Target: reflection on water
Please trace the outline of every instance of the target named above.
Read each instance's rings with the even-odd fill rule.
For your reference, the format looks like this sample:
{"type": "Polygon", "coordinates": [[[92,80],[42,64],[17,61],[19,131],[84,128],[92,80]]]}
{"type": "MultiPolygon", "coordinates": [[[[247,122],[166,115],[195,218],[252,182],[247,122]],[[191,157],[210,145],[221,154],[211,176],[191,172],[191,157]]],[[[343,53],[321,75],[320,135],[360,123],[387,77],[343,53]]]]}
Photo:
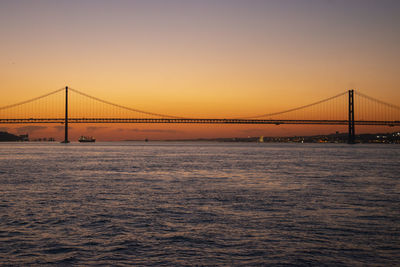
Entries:
{"type": "Polygon", "coordinates": [[[400,265],[400,181],[400,147],[396,145],[290,144],[188,143],[127,143],[68,144],[6,143],[0,144],[0,265],[41,265],[47,263],[61,265],[259,265],[271,264],[320,265],[400,265]]]}

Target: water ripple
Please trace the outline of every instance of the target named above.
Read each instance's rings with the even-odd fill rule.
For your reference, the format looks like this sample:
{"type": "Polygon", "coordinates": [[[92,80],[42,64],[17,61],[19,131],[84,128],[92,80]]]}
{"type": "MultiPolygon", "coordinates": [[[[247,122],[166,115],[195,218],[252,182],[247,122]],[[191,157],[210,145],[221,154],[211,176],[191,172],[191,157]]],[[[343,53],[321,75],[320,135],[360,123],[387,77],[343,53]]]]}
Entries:
{"type": "Polygon", "coordinates": [[[0,161],[0,266],[40,266],[44,265],[71,266],[101,265],[110,266],[216,266],[266,266],[310,265],[353,266],[399,266],[400,211],[400,151],[397,146],[387,145],[350,146],[342,145],[260,144],[172,143],[153,144],[129,143],[100,143],[89,146],[74,144],[68,147],[57,144],[42,145],[27,143],[1,144],[0,161]]]}

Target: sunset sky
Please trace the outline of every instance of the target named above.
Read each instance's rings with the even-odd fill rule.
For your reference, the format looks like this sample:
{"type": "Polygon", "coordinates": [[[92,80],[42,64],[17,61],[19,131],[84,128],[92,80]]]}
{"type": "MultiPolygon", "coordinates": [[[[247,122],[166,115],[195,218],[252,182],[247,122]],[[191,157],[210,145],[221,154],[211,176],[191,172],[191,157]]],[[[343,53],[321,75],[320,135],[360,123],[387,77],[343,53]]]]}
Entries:
{"type": "MultiPolygon", "coordinates": [[[[0,107],[35,97],[68,85],[83,92],[119,104],[143,110],[186,117],[213,117],[224,118],[269,113],[307,104],[332,96],[353,88],[363,93],[397,105],[400,101],[400,1],[396,0],[309,0],[278,0],[274,1],[250,0],[185,0],[103,1],[99,0],[37,1],[1,0],[0,5],[0,107]]],[[[71,125],[71,137],[76,138],[82,134],[94,135],[102,140],[154,138],[152,139],[177,138],[288,135],[345,131],[346,127],[280,126],[173,125],[71,125]]],[[[16,133],[28,132],[32,136],[54,136],[60,139],[62,135],[59,125],[0,125],[0,129],[16,133]]],[[[384,132],[394,129],[383,128],[384,132]]]]}

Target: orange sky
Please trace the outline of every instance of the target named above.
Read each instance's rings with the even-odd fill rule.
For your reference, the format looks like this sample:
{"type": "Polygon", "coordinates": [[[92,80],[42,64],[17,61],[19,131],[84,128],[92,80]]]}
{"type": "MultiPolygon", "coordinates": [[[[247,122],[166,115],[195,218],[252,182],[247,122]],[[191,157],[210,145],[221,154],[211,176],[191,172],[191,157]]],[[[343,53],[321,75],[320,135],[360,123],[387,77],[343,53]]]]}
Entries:
{"type": "MultiPolygon", "coordinates": [[[[68,85],[86,93],[123,105],[152,112],[189,117],[233,117],[267,113],[304,105],[355,88],[366,94],[394,104],[400,104],[399,42],[400,38],[399,1],[172,1],[1,1],[0,6],[0,92],[0,107],[34,97],[68,85]]],[[[71,137],[92,133],[101,139],[110,140],[117,136],[126,139],[156,138],[154,139],[260,135],[291,135],[335,131],[335,127],[289,126],[165,125],[110,125],[72,125],[71,137]]],[[[32,136],[52,135],[61,140],[62,132],[52,125],[44,125],[42,129],[26,128],[32,136]]],[[[0,125],[8,128],[23,127],[28,125],[0,125]]],[[[383,128],[388,132],[394,128],[383,128]]]]}

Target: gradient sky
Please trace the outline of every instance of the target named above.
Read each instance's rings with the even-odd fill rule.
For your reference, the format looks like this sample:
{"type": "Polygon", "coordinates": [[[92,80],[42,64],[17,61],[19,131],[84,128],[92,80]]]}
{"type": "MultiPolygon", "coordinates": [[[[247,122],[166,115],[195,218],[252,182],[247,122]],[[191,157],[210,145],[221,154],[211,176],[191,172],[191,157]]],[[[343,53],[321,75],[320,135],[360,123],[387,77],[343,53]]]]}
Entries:
{"type": "MultiPolygon", "coordinates": [[[[400,1],[378,0],[278,0],[274,1],[250,0],[201,0],[91,1],[35,1],[1,0],[0,5],[0,106],[28,99],[68,85],[91,95],[134,108],[160,113],[191,117],[232,117],[268,113],[306,104],[355,88],[363,93],[397,105],[400,103],[400,1]]],[[[260,126],[125,125],[108,128],[97,128],[94,134],[104,137],[124,131],[127,138],[143,137],[168,138],[258,135],[316,132],[310,126],[281,128],[260,126]]],[[[76,126],[75,136],[84,130],[83,126],[76,126]]],[[[86,132],[94,131],[96,125],[86,126],[86,132]]]]}

